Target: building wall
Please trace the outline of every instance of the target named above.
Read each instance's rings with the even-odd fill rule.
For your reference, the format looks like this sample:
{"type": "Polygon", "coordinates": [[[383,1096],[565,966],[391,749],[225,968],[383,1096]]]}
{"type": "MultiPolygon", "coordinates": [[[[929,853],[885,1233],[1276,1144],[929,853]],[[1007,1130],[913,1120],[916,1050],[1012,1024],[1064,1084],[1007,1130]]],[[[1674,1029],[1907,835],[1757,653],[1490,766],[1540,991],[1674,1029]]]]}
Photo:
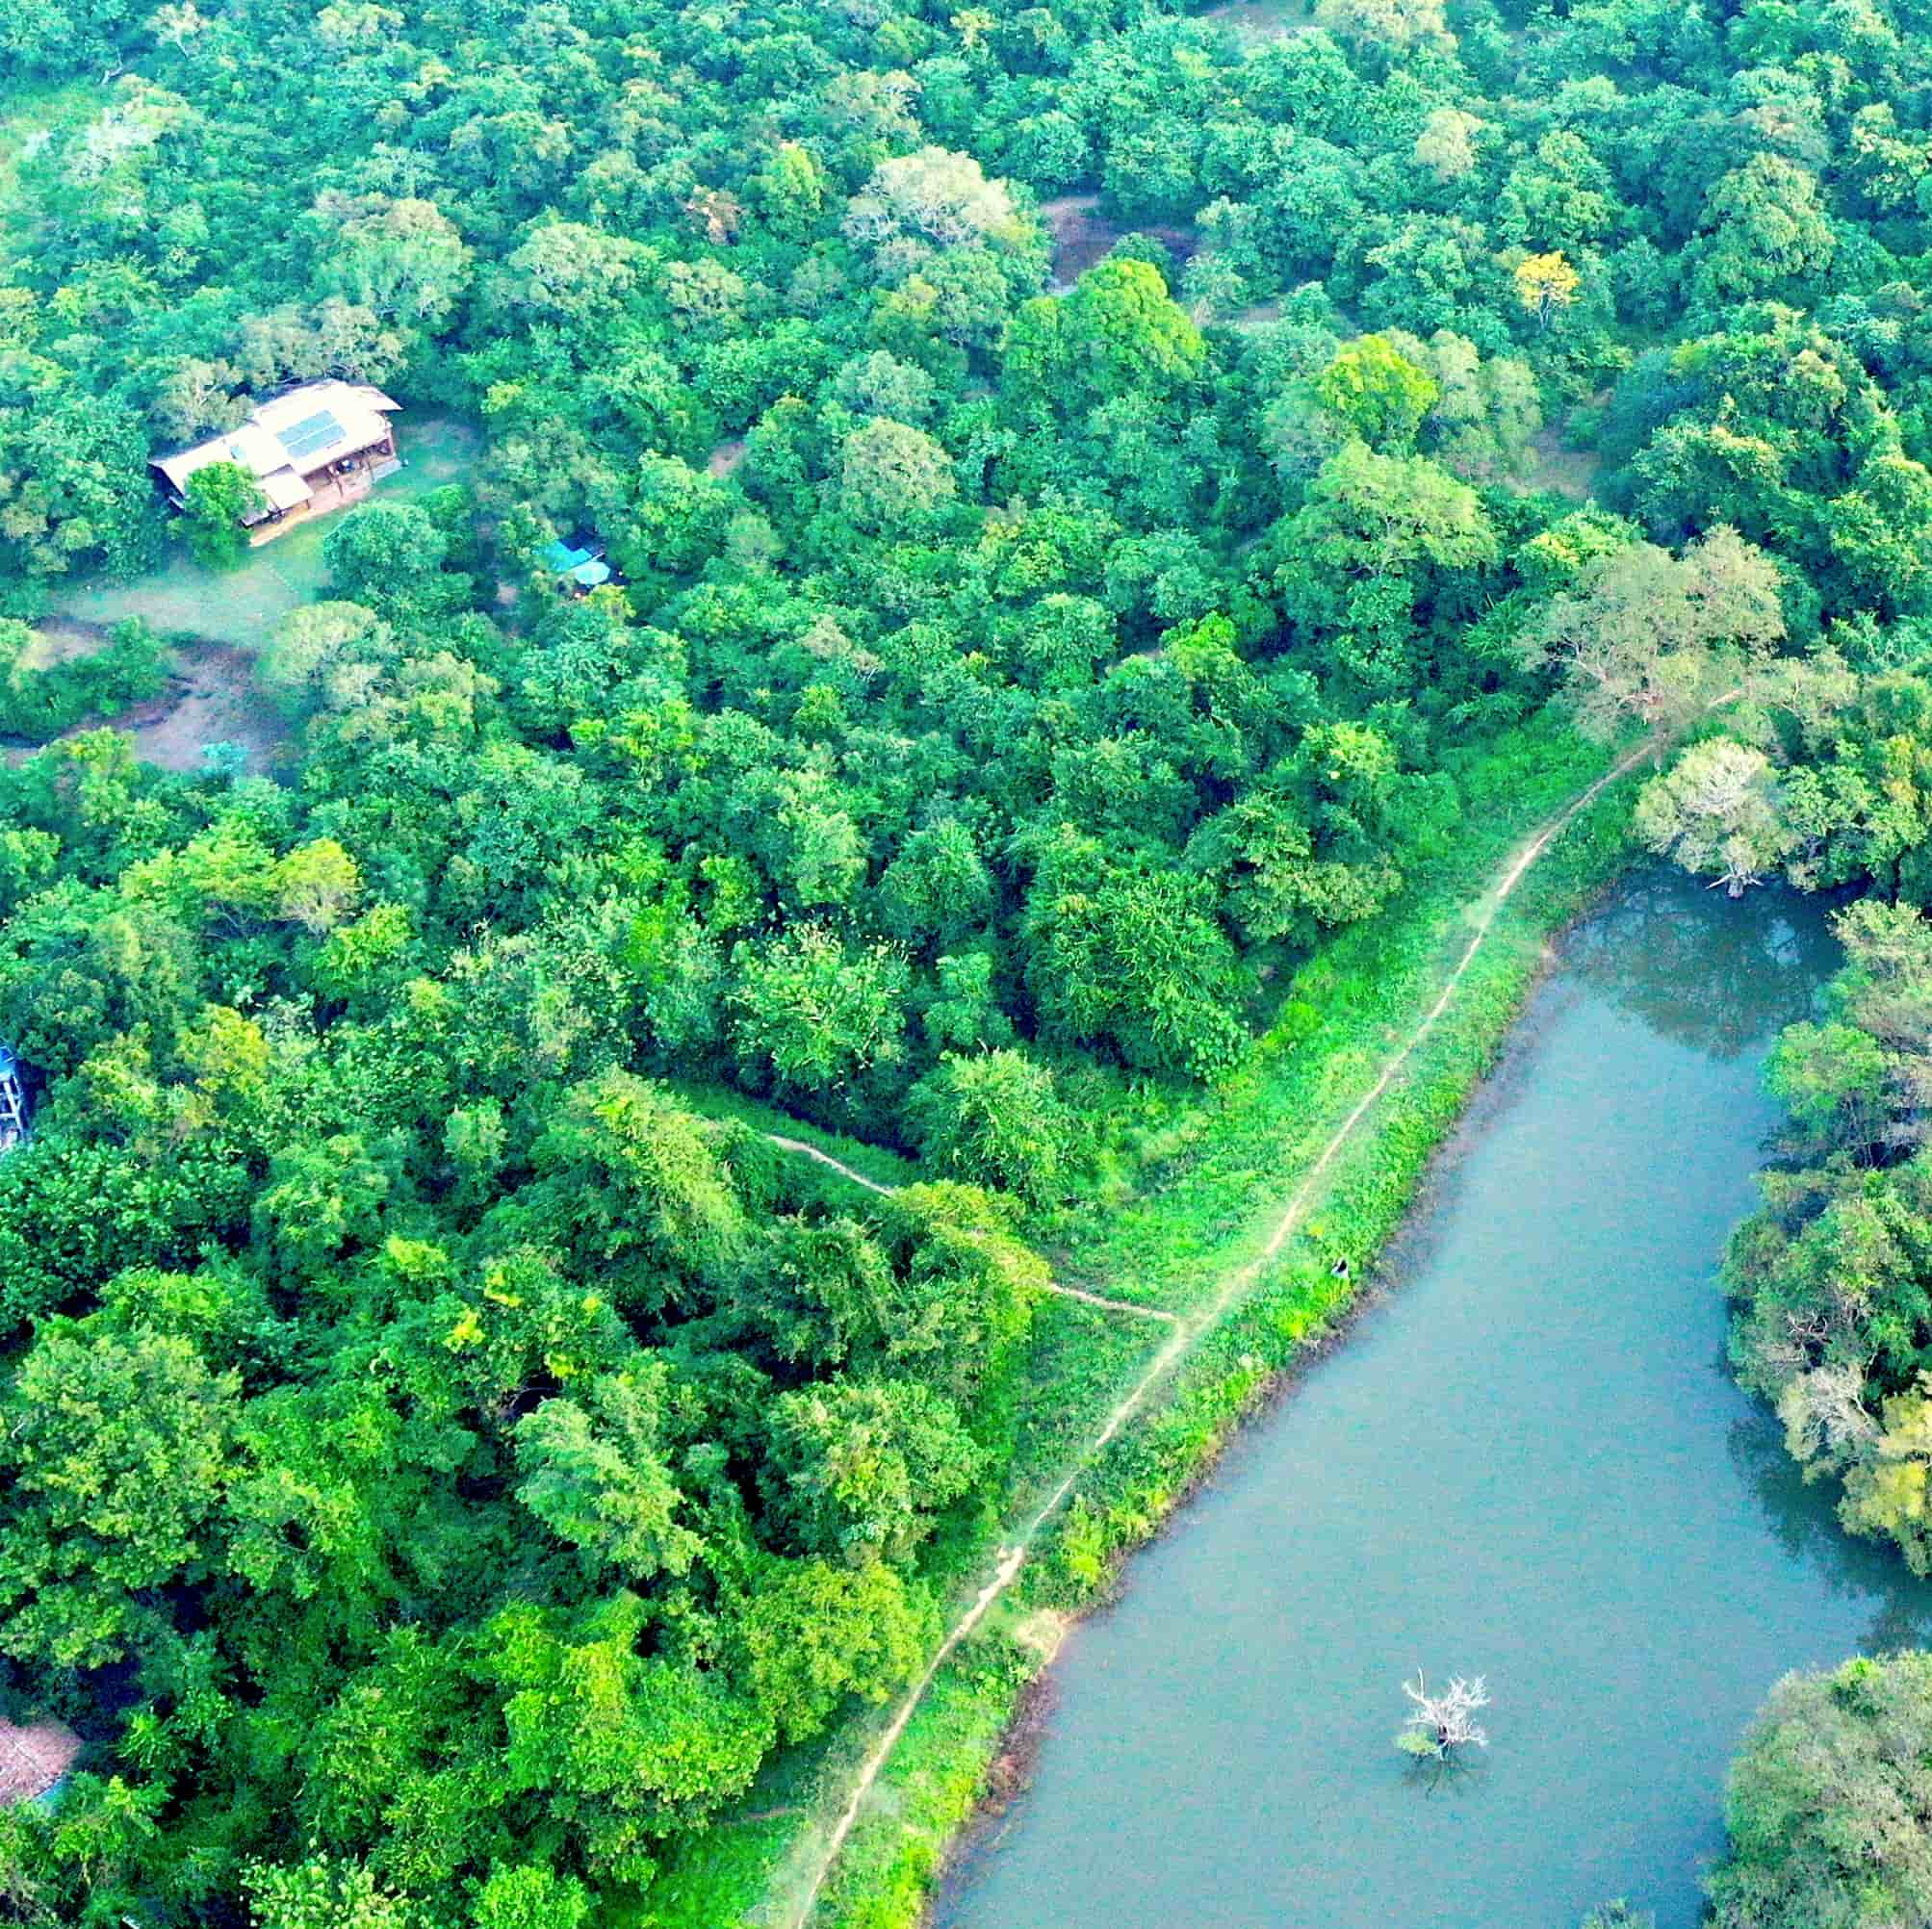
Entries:
{"type": "Polygon", "coordinates": [[[331,475],[329,467],[302,476],[312,493],[309,504],[253,527],[249,531],[250,547],[260,547],[302,524],[358,502],[370,495],[374,485],[373,467],[394,460],[397,451],[393,429],[384,442],[358,452],[342,466],[344,473],[331,475]]]}

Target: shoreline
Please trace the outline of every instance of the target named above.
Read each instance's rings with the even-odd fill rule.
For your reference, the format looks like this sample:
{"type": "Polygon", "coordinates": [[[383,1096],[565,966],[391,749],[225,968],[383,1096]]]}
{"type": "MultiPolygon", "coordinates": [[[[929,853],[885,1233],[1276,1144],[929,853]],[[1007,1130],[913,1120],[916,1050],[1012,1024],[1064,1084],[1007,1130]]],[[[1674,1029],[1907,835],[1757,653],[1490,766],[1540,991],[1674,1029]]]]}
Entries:
{"type": "Polygon", "coordinates": [[[1531,991],[1549,967],[1551,942],[1581,916],[1631,862],[1619,835],[1613,850],[1598,850],[1599,837],[1564,846],[1565,833],[1602,812],[1622,822],[1618,792],[1650,755],[1647,744],[1628,753],[1527,837],[1512,843],[1485,888],[1462,905],[1478,926],[1430,1004],[1298,1181],[1261,1251],[1234,1268],[1201,1311],[1186,1318],[1184,1344],[1156,1354],[1112,1424],[1038,1513],[1010,1574],[1002,1569],[947,1643],[868,1756],[861,1785],[818,1859],[824,1875],[796,1901],[760,1918],[789,1929],[911,1929],[929,1924],[947,1869],[974,1851],[1019,1793],[1050,1696],[1051,1662],[1071,1623],[1114,1600],[1125,1556],[1162,1533],[1247,1422],[1291,1397],[1301,1374],[1345,1341],[1357,1317],[1379,1300],[1373,1272],[1382,1248],[1405,1221],[1435,1159],[1497,1061],[1531,991]],[[955,1739],[950,1771],[937,1778],[917,1761],[919,1714],[928,1698],[945,1702],[949,1670],[979,1673],[976,1734],[955,1739]],[[1032,1626],[1002,1634],[1019,1665],[1007,1667],[1004,1694],[991,1695],[971,1649],[1003,1636],[979,1625],[1007,1593],[1032,1626]],[[868,1840],[866,1800],[882,1785],[895,1792],[885,1808],[894,1842],[868,1840]],[[1337,1247],[1351,1254],[1352,1277],[1336,1282],[1321,1262],[1337,1247]],[[1079,1575],[1067,1573],[1069,1535],[1087,1542],[1079,1575]],[[1316,1211],[1352,1223],[1344,1239],[1314,1220],[1316,1211]],[[1558,847],[1568,850],[1570,865],[1542,866],[1558,847]],[[1132,1467],[1153,1450],[1156,1479],[1132,1467]],[[1318,1261],[1290,1251],[1321,1239],[1318,1261]],[[1114,1505],[1097,1514],[1092,1503],[1114,1487],[1114,1505]],[[1169,1453],[1159,1452],[1163,1432],[1179,1434],[1169,1453]],[[1399,1094],[1401,1114],[1374,1117],[1399,1094]]]}
{"type": "Polygon", "coordinates": [[[972,1811],[949,1837],[919,1914],[904,1922],[903,1929],[936,1929],[935,1908],[943,1898],[949,1878],[962,1865],[996,1851],[1005,1821],[1026,1790],[1059,1691],[1054,1670],[1064,1642],[1078,1627],[1106,1615],[1125,1597],[1126,1566],[1137,1554],[1154,1546],[1181,1524],[1183,1513],[1217,1478],[1226,1457],[1298,1396],[1305,1379],[1352,1341],[1362,1323],[1386,1312],[1400,1297],[1401,1287],[1384,1270],[1389,1247],[1430,1205],[1429,1188],[1498,1071],[1533,997],[1558,963],[1555,947],[1589,914],[1631,866],[1625,865],[1606,875],[1590,894],[1547,929],[1541,953],[1525,978],[1512,1015],[1504,1025],[1494,1061],[1482,1070],[1424,1158],[1407,1196],[1384,1240],[1353,1273],[1349,1293],[1319,1326],[1306,1333],[1280,1366],[1273,1370],[1198,1464],[1186,1485],[1142,1537],[1122,1545],[1111,1556],[1105,1580],[1082,1605],[1056,1615],[1057,1626],[1036,1672],[1021,1684],[972,1811]]]}

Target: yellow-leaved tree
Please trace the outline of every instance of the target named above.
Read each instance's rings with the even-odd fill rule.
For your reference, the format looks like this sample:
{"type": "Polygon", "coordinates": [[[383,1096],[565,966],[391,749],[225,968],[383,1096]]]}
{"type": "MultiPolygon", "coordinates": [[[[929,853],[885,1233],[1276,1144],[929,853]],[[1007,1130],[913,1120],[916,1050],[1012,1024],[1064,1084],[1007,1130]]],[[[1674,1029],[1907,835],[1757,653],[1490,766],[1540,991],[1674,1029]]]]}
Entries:
{"type": "Polygon", "coordinates": [[[1528,256],[1512,270],[1519,300],[1525,309],[1536,316],[1540,326],[1547,326],[1554,314],[1573,304],[1581,285],[1581,276],[1559,250],[1528,256]]]}

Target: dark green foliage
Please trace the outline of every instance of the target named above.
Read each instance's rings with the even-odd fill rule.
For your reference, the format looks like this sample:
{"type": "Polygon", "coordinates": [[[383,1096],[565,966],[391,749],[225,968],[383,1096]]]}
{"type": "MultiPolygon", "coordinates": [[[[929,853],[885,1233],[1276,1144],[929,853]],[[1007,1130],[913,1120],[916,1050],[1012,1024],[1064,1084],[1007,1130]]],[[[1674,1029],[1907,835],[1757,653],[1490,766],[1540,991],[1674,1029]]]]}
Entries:
{"type": "Polygon", "coordinates": [[[167,684],[170,654],[142,623],[130,622],[116,626],[105,647],[72,658],[37,667],[28,660],[35,651],[34,632],[25,625],[0,617],[0,734],[44,743],[89,717],[109,718],[132,705],[158,695],[167,684]]]}
{"type": "Polygon", "coordinates": [[[232,461],[217,461],[200,468],[191,476],[183,493],[185,507],[180,525],[194,559],[212,568],[233,567],[247,552],[247,535],[244,520],[269,506],[250,471],[232,461]]]}
{"type": "MultiPolygon", "coordinates": [[[[1929,395],[1922,323],[1925,36],[1893,7],[1694,13],[1327,5],[1319,31],[1244,42],[1214,23],[1073,0],[1029,11],[629,10],[127,9],[30,3],[0,29],[6,181],[0,183],[0,607],[36,615],[61,578],[153,562],[164,523],[148,457],[237,424],[250,397],[327,374],[479,422],[485,453],[466,487],[360,506],[327,529],[328,592],[261,639],[259,677],[296,733],[283,782],[159,773],[97,731],[0,772],[0,1034],[29,1064],[37,1137],[0,1162],[0,1314],[13,1337],[1,1634],[28,1693],[85,1705],[95,1750],[66,1810],[92,1841],[84,1880],[36,1817],[5,1816],[22,1920],[578,1929],[646,1890],[771,1758],[918,1672],[944,1586],[993,1522],[1026,1427],[1014,1392],[1044,1274],[1027,1222],[1095,1226],[1175,1113],[1241,1090],[1253,1032],[1312,1117],[1330,1052],[1379,1050],[1388,907],[1455,867],[1576,754],[1528,718],[1620,649],[1596,722],[1680,722],[1749,668],[1745,759],[1694,763],[1670,796],[1678,849],[1925,896],[1929,395]],[[857,1199],[686,1099],[720,1087],[921,1158],[925,1184],[857,1199]],[[1603,510],[1547,494],[1540,425],[1561,417],[1602,457],[1603,510]],[[1038,198],[1091,191],[1122,237],[1058,265],[1038,198]],[[589,530],[622,579],[579,600],[535,559],[589,530]],[[1746,771],[1743,802],[1687,780],[1746,771]],[[1505,798],[1482,759],[1523,756],[1505,798]]],[[[1873,1360],[1867,1417],[1911,1431],[1924,1333],[1901,1045],[1860,995],[1780,1055],[1803,1168],[1743,1256],[1769,1319],[1823,1293],[1808,1227],[1858,1218],[1882,1288],[1842,1355],[1873,1360]]],[[[1287,1349],[1330,1306],[1321,1273],[1205,1363],[1165,1430],[1069,1530],[1069,1573],[1156,1517],[1287,1349]]],[[[94,657],[30,671],[9,628],[0,730],[42,741],[159,687],[161,654],[136,631],[94,657]]],[[[1367,1251],[1481,1060],[1473,1047],[1426,1084],[1352,1220],[1367,1251]]],[[[1205,1124],[1185,1146],[1216,1226],[1238,1223],[1264,1149],[1217,1162],[1205,1124]]],[[[230,552],[248,499],[225,464],[191,485],[191,539],[230,552]]],[[[1860,1504],[1890,1531],[1914,1448],[1860,1504]]]]}
{"type": "Polygon", "coordinates": [[[1924,1920],[1932,1912],[1932,1863],[1923,1820],[1932,1793],[1926,1774],[1932,1756],[1932,1656],[1911,1651],[1885,1659],[1857,1659],[1827,1674],[1788,1676],[1777,1685],[1734,1762],[1726,1792],[1727,1856],[1707,1878],[1715,1929],[1871,1929],[1924,1920]]]}

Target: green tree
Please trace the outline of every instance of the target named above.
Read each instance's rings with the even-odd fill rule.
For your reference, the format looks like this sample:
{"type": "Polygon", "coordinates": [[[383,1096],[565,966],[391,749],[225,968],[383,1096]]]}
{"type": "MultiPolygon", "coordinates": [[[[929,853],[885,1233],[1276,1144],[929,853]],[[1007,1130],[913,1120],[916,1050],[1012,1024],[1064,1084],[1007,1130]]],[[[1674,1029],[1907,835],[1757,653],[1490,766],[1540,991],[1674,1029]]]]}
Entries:
{"type": "Polygon", "coordinates": [[[952,468],[944,450],[929,434],[904,424],[880,417],[854,431],[842,444],[839,501],[846,512],[867,527],[889,529],[929,515],[951,499],[956,488],[952,468]]]}
{"type": "Polygon", "coordinates": [[[450,606],[451,586],[460,580],[444,577],[442,566],[450,551],[450,539],[423,507],[413,503],[378,502],[362,505],[341,519],[322,542],[322,558],[333,586],[346,603],[361,605],[392,620],[420,618],[450,606]]]}
{"type": "Polygon", "coordinates": [[[1584,733],[1607,740],[1632,720],[1664,733],[1683,729],[1786,632],[1777,568],[1768,556],[1721,527],[1676,558],[1649,544],[1636,545],[1584,566],[1574,589],[1558,595],[1524,644],[1526,661],[1558,668],[1567,698],[1584,733]]]}
{"type": "Polygon", "coordinates": [[[356,1863],[323,1855],[316,1855],[289,1866],[257,1862],[245,1870],[245,1883],[251,1908],[254,1929],[413,1929],[420,1917],[405,1901],[384,1890],[367,1868],[356,1863]]]}
{"type": "Polygon", "coordinates": [[[935,1617],[928,1599],[887,1563],[873,1560],[856,1568],[820,1559],[775,1562],[765,1571],[742,1628],[746,1663],[754,1694],[790,1742],[805,1740],[821,1732],[849,1694],[879,1702],[915,1676],[928,1654],[935,1617]]]}
{"type": "Polygon", "coordinates": [[[1027,908],[1028,981],[1047,1031],[1071,1042],[1110,1040],[1130,1067],[1210,1078],[1233,1065],[1244,1042],[1239,1014],[1245,994],[1236,952],[1213,915],[1212,894],[1205,881],[1161,872],[1143,874],[1105,867],[1090,885],[1063,877],[1055,864],[1035,887],[1027,908]]]}
{"type": "Polygon", "coordinates": [[[1412,445],[1420,425],[1441,392],[1436,380],[1399,350],[1387,336],[1371,334],[1344,347],[1319,376],[1315,390],[1323,405],[1371,447],[1404,449],[1412,445]]]}
{"type": "Polygon", "coordinates": [[[1288,527],[1288,545],[1326,568],[1350,577],[1379,577],[1419,567],[1440,570],[1467,568],[1492,560],[1498,552],[1494,530],[1475,492],[1423,456],[1381,455],[1358,441],[1348,444],[1327,460],[1309,486],[1305,505],[1288,527]]]}
{"type": "Polygon", "coordinates": [[[1116,255],[1084,272],[1067,296],[1040,296],[1019,308],[1007,332],[1003,355],[1005,374],[1018,393],[1061,406],[1089,405],[1136,391],[1166,399],[1198,378],[1206,368],[1206,346],[1198,326],[1171,297],[1161,270],[1145,261],[1116,255]]]}
{"type": "Polygon", "coordinates": [[[190,476],[183,493],[185,505],[181,526],[194,559],[211,568],[232,567],[245,555],[248,546],[245,520],[267,509],[269,505],[251,471],[235,462],[223,460],[202,466],[190,476]]]}
{"type": "Polygon", "coordinates": [[[984,1459],[950,1402],[918,1382],[886,1380],[870,1382],[842,1381],[783,1394],[770,1408],[772,1444],[765,1480],[768,1505],[800,1551],[852,1567],[883,1559],[902,1562],[933,1527],[935,1514],[968,1490],[984,1459]]]}
{"type": "Polygon", "coordinates": [[[934,1070],[908,1096],[908,1111],[925,1162],[941,1172],[1015,1192],[1035,1203],[1050,1203],[1064,1193],[1072,1118],[1056,1094],[1052,1073],[1015,1047],[973,1055],[945,1053],[934,1070]]]}
{"type": "Polygon", "coordinates": [[[386,670],[400,656],[399,645],[372,610],[352,602],[330,601],[304,604],[277,622],[258,661],[257,677],[287,712],[298,717],[317,707],[347,708],[369,701],[386,670]]]}
{"type": "Polygon", "coordinates": [[[1320,0],[1315,13],[1319,24],[1366,51],[1390,49],[1401,52],[1420,44],[1453,47],[1455,38],[1448,33],[1442,0],[1320,0]]]}
{"type": "Polygon", "coordinates": [[[869,1073],[897,1066],[905,1055],[903,1000],[911,978],[902,956],[882,943],[859,951],[821,926],[804,925],[778,939],[735,946],[733,955],[738,982],[733,993],[732,1039],[740,1064],[749,1073],[783,1088],[813,1093],[839,1091],[869,1073]]]}
{"type": "Polygon", "coordinates": [[[535,1863],[494,1866],[471,1906],[471,1929],[582,1929],[595,1904],[592,1895],[580,1881],[535,1863]]]}
{"type": "Polygon", "coordinates": [[[663,1572],[686,1572],[699,1545],[697,1536],[675,1521],[681,1498],[660,1444],[668,1370],[658,1361],[643,1361],[619,1376],[604,1376],[590,1384],[581,1400],[558,1395],[544,1402],[517,1426],[518,1499],[559,1537],[634,1584],[663,1572]]]}
{"type": "Polygon", "coordinates": [[[159,1615],[158,1589],[205,1576],[218,1551],[221,1496],[230,1476],[240,1386],[234,1376],[214,1372],[188,1340],[155,1331],[119,1334],[58,1321],[42,1330],[7,1390],[4,1457],[13,1486],[5,1554],[0,1556],[0,1595],[8,1609],[0,1642],[12,1655],[87,1668],[119,1659],[159,1615]]]}
{"type": "MultiPolygon", "coordinates": [[[[661,1087],[613,1067],[570,1089],[531,1150],[543,1189],[533,1201],[537,1231],[562,1244],[583,1277],[597,1279],[620,1307],[652,1311],[683,1295],[690,1279],[720,1277],[741,1252],[746,1235],[742,1201],[734,1191],[718,1132],[677,1105],[661,1087]]],[[[522,1232],[524,1214],[506,1215],[505,1232],[522,1232]]]]}
{"type": "Polygon", "coordinates": [[[385,319],[398,319],[426,330],[441,330],[470,282],[473,256],[452,220],[431,201],[418,197],[350,197],[330,190],[318,199],[315,216],[328,237],[323,279],[341,295],[385,319]]]}
{"type": "Polygon", "coordinates": [[[1856,1659],[1828,1673],[1789,1675],[1778,1684],[1747,1735],[1731,1769],[1725,1801],[1728,1852],[1706,1879],[1716,1929],[1869,1929],[1932,1918],[1932,1841],[1922,1825],[1932,1792],[1932,1655],[1909,1652],[1881,1659],[1856,1659]]]}

